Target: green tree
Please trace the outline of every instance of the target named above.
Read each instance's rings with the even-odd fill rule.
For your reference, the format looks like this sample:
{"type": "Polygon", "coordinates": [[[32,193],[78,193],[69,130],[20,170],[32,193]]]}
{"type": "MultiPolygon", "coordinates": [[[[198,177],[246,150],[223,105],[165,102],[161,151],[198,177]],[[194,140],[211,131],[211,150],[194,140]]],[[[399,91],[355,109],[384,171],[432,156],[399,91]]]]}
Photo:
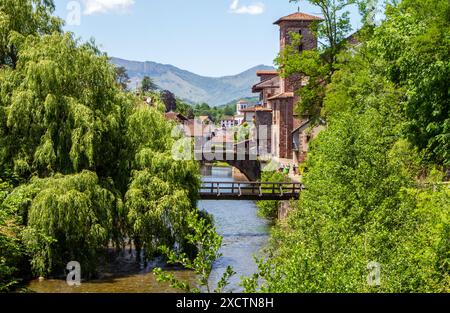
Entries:
{"type": "Polygon", "coordinates": [[[184,249],[192,251],[192,247],[185,242],[187,225],[184,217],[196,204],[200,184],[198,164],[194,161],[175,161],[172,157],[172,147],[175,139],[170,137],[171,125],[165,121],[161,114],[153,109],[144,107],[136,109],[128,121],[129,128],[127,134],[133,148],[135,158],[132,164],[133,174],[130,186],[126,195],[126,206],[131,229],[138,248],[144,248],[144,257],[148,258],[157,252],[159,246],[163,244],[170,246],[177,243],[184,249]]]}
{"type": "MultiPolygon", "coordinates": [[[[275,200],[266,200],[264,201],[257,201],[258,210],[258,214],[263,217],[274,220],[278,217],[278,213],[280,206],[281,201],[275,200]]],[[[285,174],[275,171],[268,172],[263,172],[261,180],[263,182],[288,182],[289,180],[285,174]]]]}
{"type": "Polygon", "coordinates": [[[143,93],[148,93],[146,92],[154,91],[158,89],[158,87],[154,82],[149,76],[144,76],[144,77],[141,83],[141,89],[143,93]]]}
{"type": "MultiPolygon", "coordinates": [[[[304,179],[306,189],[302,194],[298,206],[289,219],[289,231],[282,228],[275,231],[272,241],[273,249],[267,261],[260,264],[262,278],[265,282],[261,290],[272,292],[362,292],[379,291],[390,292],[435,291],[448,289],[448,273],[437,264],[446,264],[447,257],[438,246],[447,244],[440,229],[442,224],[447,225],[450,212],[448,200],[428,206],[433,211],[423,212],[403,188],[413,188],[413,178],[409,169],[417,165],[419,159],[416,152],[404,141],[397,141],[387,119],[372,109],[359,116],[347,113],[332,121],[329,130],[321,134],[313,144],[308,162],[308,171],[304,179]],[[368,273],[367,266],[372,260],[382,265],[383,283],[378,289],[373,289],[365,283],[368,273]],[[429,223],[425,225],[422,218],[429,223]],[[437,218],[432,219],[429,214],[437,218]]],[[[255,287],[251,280],[246,280],[246,288],[255,287]]],[[[448,190],[437,196],[443,199],[448,190]]]]}
{"type": "Polygon", "coordinates": [[[52,0],[2,0],[0,3],[0,65],[7,65],[15,68],[17,64],[20,43],[28,36],[37,36],[45,34],[50,34],[54,32],[61,32],[62,20],[51,15],[56,10],[52,0]]]}
{"type": "MultiPolygon", "coordinates": [[[[294,33],[291,34],[292,43],[282,50],[274,62],[280,67],[280,72],[283,77],[289,77],[295,75],[300,75],[308,78],[308,83],[297,91],[301,99],[296,110],[301,115],[309,116],[314,123],[318,123],[321,116],[326,86],[331,82],[331,78],[334,73],[339,67],[340,62],[338,58],[339,54],[346,45],[348,36],[351,31],[349,7],[359,2],[355,0],[309,0],[310,3],[320,8],[323,17],[323,21],[316,21],[311,24],[311,28],[314,34],[318,39],[320,43],[318,49],[303,51],[299,51],[298,47],[302,39],[301,35],[294,33]]],[[[367,15],[367,7],[362,4],[368,1],[359,1],[361,3],[360,7],[363,15],[367,15]]],[[[298,2],[298,0],[289,0],[292,2],[298,2]]]]}
{"type": "Polygon", "coordinates": [[[128,86],[129,82],[130,84],[130,79],[128,74],[126,68],[122,67],[116,67],[116,80],[119,85],[122,89],[123,90],[127,90],[128,86]]]}
{"type": "Polygon", "coordinates": [[[175,111],[177,110],[177,102],[176,98],[174,94],[168,90],[164,90],[160,92],[161,100],[165,106],[165,110],[166,112],[175,111]]]}
{"type": "Polygon", "coordinates": [[[405,133],[409,140],[422,150],[428,163],[437,162],[442,165],[450,166],[450,88],[448,82],[450,75],[450,41],[449,37],[450,29],[450,3],[444,0],[430,1],[407,0],[402,2],[396,7],[388,7],[386,21],[377,29],[375,34],[376,38],[370,42],[370,48],[378,55],[379,62],[383,62],[385,68],[380,68],[380,73],[385,76],[404,92],[406,98],[402,104],[407,120],[405,127],[405,133]]]}
{"type": "MultiPolygon", "coordinates": [[[[314,22],[312,27],[315,34],[321,42],[320,50],[324,53],[323,58],[329,65],[331,71],[335,70],[336,57],[344,41],[351,31],[350,16],[349,7],[357,2],[357,0],[308,0],[309,4],[319,7],[323,18],[323,22],[314,22]]],[[[290,2],[299,2],[299,0],[290,0],[290,2]]]]}
{"type": "Polygon", "coordinates": [[[23,263],[23,251],[19,236],[20,230],[20,224],[13,213],[8,210],[2,203],[12,190],[11,186],[0,179],[0,292],[4,292],[12,290],[16,286],[20,279],[20,267],[23,263]]]}
{"type": "Polygon", "coordinates": [[[58,174],[51,178],[39,179],[32,179],[30,183],[16,188],[6,200],[4,205],[12,209],[20,209],[19,215],[25,220],[27,225],[22,234],[26,249],[31,258],[31,263],[34,274],[45,277],[50,274],[64,274],[65,265],[72,260],[76,260],[80,262],[87,277],[94,272],[97,264],[99,249],[107,245],[112,233],[113,223],[113,209],[117,203],[113,194],[99,185],[98,178],[95,173],[85,171],[79,174],[65,176],[58,174]]]}
{"type": "MultiPolygon", "coordinates": [[[[117,84],[115,69],[93,43],[81,44],[69,34],[54,33],[50,35],[26,37],[20,44],[17,68],[0,67],[0,177],[10,179],[15,187],[7,197],[2,206],[20,227],[16,237],[9,237],[7,241],[12,256],[15,239],[24,245],[34,273],[45,276],[62,273],[67,262],[75,259],[82,263],[86,278],[95,273],[98,258],[111,242],[117,248],[122,248],[127,238],[132,238],[136,247],[144,247],[147,257],[162,243],[176,244],[194,256],[195,248],[186,243],[187,227],[182,217],[188,209],[195,208],[199,184],[198,167],[195,162],[177,162],[171,158],[172,143],[176,140],[171,137],[171,125],[165,120],[159,107],[142,106],[139,99],[121,91],[117,84]]],[[[10,265],[10,256],[2,257],[2,270],[10,265]]]]}
{"type": "MultiPolygon", "coordinates": [[[[188,283],[176,279],[174,275],[164,272],[161,268],[157,268],[153,271],[159,282],[168,282],[172,288],[180,289],[186,292],[197,293],[204,291],[210,293],[213,289],[210,287],[209,278],[215,261],[223,255],[219,251],[223,239],[216,232],[214,228],[211,224],[211,221],[199,215],[198,213],[191,212],[186,215],[187,222],[192,232],[187,238],[188,242],[198,248],[198,253],[193,261],[184,253],[180,253],[164,245],[161,249],[163,253],[168,259],[168,263],[174,265],[180,264],[185,268],[194,271],[198,278],[197,282],[197,286],[192,286],[188,283]]],[[[219,293],[223,292],[227,285],[229,280],[235,273],[229,265],[213,292],[219,293]]]]}
{"type": "Polygon", "coordinates": [[[232,116],[236,114],[236,106],[234,105],[227,105],[223,110],[223,115],[230,116],[232,116]]]}
{"type": "MultiPolygon", "coordinates": [[[[341,52],[337,55],[339,66],[324,91],[324,109],[328,119],[328,127],[311,144],[304,181],[306,188],[289,219],[287,227],[274,229],[268,260],[259,260],[260,274],[243,281],[244,286],[250,291],[258,290],[258,279],[263,278],[262,290],[276,292],[444,292],[449,290],[448,253],[448,231],[450,215],[449,189],[442,181],[446,174],[423,166],[423,159],[441,169],[445,154],[425,154],[424,149],[409,137],[414,133],[407,129],[411,122],[411,116],[422,114],[421,121],[429,121],[436,117],[444,117],[437,124],[441,135],[445,135],[447,113],[420,109],[429,105],[429,96],[436,100],[433,104],[436,108],[445,107],[441,72],[429,77],[418,59],[411,65],[417,51],[427,51],[422,57],[426,60],[439,59],[448,61],[443,47],[448,43],[444,40],[431,50],[412,43],[419,39],[427,41],[428,33],[438,23],[444,32],[446,23],[440,13],[445,12],[449,3],[411,0],[403,2],[396,7],[388,7],[385,21],[373,28],[372,33],[361,45],[341,52]],[[372,287],[367,284],[367,265],[373,261],[380,263],[382,279],[381,286],[372,287]],[[417,107],[410,106],[411,96],[419,85],[429,87],[417,107]],[[431,77],[442,83],[430,84],[431,77]],[[416,75],[416,70],[423,71],[423,75],[416,75]],[[418,15],[429,18],[417,19],[418,15]]],[[[440,141],[441,148],[445,146],[445,141],[440,141]]]]}

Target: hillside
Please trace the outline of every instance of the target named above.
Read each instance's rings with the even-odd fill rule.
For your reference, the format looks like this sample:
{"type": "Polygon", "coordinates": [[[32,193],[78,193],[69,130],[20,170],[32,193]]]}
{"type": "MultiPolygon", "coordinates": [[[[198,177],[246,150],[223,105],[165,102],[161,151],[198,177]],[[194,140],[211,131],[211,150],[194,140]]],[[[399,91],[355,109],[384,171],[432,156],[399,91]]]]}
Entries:
{"type": "Polygon", "coordinates": [[[205,102],[213,106],[222,105],[241,98],[253,97],[250,87],[259,81],[255,71],[273,69],[272,67],[261,65],[252,68],[234,76],[214,77],[207,77],[198,75],[171,65],[166,65],[153,62],[144,62],[130,61],[112,57],[111,62],[117,66],[122,66],[126,68],[131,80],[130,88],[135,89],[145,75],[151,77],[160,88],[170,90],[178,97],[184,100],[195,103],[200,103],[205,102]]]}

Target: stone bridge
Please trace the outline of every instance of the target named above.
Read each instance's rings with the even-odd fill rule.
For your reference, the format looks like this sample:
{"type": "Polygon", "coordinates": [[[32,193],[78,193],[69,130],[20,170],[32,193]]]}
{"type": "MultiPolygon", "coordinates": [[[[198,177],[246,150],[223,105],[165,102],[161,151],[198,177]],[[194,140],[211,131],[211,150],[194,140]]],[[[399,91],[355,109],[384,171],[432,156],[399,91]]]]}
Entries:
{"type": "Polygon", "coordinates": [[[252,143],[248,140],[237,144],[225,146],[226,145],[215,145],[209,148],[204,148],[200,151],[195,151],[196,160],[200,160],[203,162],[211,162],[218,161],[225,162],[241,171],[249,181],[258,181],[261,177],[261,163],[258,159],[257,147],[252,145],[252,143]]]}

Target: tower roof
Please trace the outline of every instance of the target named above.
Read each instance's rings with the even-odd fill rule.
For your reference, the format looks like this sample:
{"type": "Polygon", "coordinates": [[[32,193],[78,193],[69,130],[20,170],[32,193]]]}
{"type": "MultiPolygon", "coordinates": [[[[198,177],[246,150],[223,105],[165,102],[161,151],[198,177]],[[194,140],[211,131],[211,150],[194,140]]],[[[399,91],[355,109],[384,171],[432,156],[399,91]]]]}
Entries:
{"type": "Polygon", "coordinates": [[[323,18],[305,13],[299,12],[298,12],[282,17],[273,24],[279,25],[281,22],[286,21],[319,21],[323,20],[323,18]]]}
{"type": "Polygon", "coordinates": [[[260,70],[256,72],[257,77],[258,76],[273,75],[279,75],[278,71],[276,70],[260,70]]]}

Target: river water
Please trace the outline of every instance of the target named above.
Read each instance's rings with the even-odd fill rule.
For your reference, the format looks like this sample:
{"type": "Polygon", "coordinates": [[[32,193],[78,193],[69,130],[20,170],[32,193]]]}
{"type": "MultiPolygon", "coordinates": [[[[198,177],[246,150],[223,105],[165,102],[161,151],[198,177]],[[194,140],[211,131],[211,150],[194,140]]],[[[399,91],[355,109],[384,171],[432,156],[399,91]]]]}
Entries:
{"type": "MultiPolygon", "coordinates": [[[[262,256],[262,248],[266,245],[269,234],[269,222],[257,216],[257,208],[254,201],[199,201],[198,206],[213,215],[217,231],[223,238],[221,253],[224,255],[215,262],[209,284],[214,288],[228,265],[232,267],[237,274],[231,278],[229,287],[225,291],[238,292],[243,290],[239,285],[242,276],[250,276],[257,271],[254,256],[262,256]]],[[[174,292],[169,286],[156,282],[152,270],[155,265],[160,266],[156,261],[151,263],[146,267],[136,265],[130,255],[124,255],[114,263],[102,268],[99,279],[83,283],[78,287],[69,287],[64,280],[35,280],[29,283],[28,288],[34,292],[57,293],[141,293],[174,292]]],[[[202,169],[203,181],[218,181],[231,182],[239,180],[232,176],[232,168],[206,167],[202,169]]],[[[192,283],[195,281],[195,276],[192,272],[184,270],[177,270],[172,272],[180,279],[186,280],[192,283]]]]}

